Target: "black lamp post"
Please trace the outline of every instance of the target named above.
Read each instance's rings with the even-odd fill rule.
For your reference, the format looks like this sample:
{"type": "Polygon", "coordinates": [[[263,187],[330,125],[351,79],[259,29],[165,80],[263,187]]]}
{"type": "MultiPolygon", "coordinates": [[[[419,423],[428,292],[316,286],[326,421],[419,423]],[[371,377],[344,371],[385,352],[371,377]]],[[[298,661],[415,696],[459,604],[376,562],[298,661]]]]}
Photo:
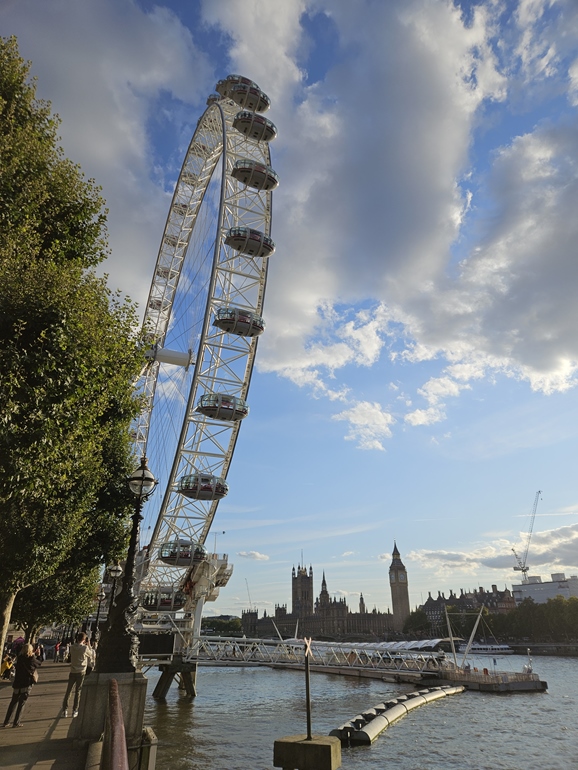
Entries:
{"type": "Polygon", "coordinates": [[[101,586],[100,590],[96,597],[98,601],[97,611],[95,624],[92,630],[91,635],[91,644],[98,640],[100,635],[99,630],[99,626],[100,612],[102,603],[106,597],[105,593],[101,586]]]}
{"type": "Polygon", "coordinates": [[[107,630],[103,635],[98,651],[95,671],[103,673],[131,673],[137,671],[138,638],[132,626],[138,605],[138,598],[134,595],[135,563],[139,537],[139,527],[142,517],[141,513],[143,504],[153,492],[158,482],[147,466],[147,458],[142,456],[140,467],[128,478],[128,485],[135,498],[135,509],[133,514],[129,544],[121,590],[116,598],[112,594],[108,617],[109,621],[107,630]]]}
{"type": "Polygon", "coordinates": [[[109,606],[107,618],[108,618],[107,629],[110,624],[110,617],[112,608],[115,603],[117,581],[123,573],[123,569],[120,565],[116,564],[106,568],[109,576],[112,577],[112,586],[110,596],[109,606]]]}

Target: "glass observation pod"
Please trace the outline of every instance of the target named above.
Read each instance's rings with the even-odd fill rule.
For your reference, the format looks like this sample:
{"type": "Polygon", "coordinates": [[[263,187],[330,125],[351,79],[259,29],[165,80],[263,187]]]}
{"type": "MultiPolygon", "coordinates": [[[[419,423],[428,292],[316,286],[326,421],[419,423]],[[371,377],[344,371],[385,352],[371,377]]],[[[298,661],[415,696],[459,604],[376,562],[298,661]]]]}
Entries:
{"type": "Polygon", "coordinates": [[[225,394],[217,394],[211,393],[202,395],[196,407],[195,411],[200,413],[212,419],[228,421],[236,421],[244,419],[249,414],[249,406],[243,399],[225,394]]]}
{"type": "Polygon", "coordinates": [[[242,76],[235,74],[229,74],[226,79],[219,80],[216,85],[215,89],[221,97],[230,98],[231,96],[231,89],[237,85],[244,85],[253,87],[258,89],[259,88],[255,82],[242,76]]]}
{"type": "Polygon", "coordinates": [[[276,138],[277,134],[277,128],[272,122],[263,116],[250,111],[240,111],[233,120],[233,127],[246,136],[255,140],[269,142],[276,138]]]}
{"type": "Polygon", "coordinates": [[[179,242],[179,237],[175,235],[171,234],[164,235],[164,243],[173,248],[176,248],[180,243],[184,246],[185,242],[179,242]]]}
{"type": "Polygon", "coordinates": [[[258,86],[245,84],[232,85],[230,92],[230,98],[242,108],[261,113],[267,111],[270,106],[270,99],[258,86]]]}
{"type": "Polygon", "coordinates": [[[181,567],[188,567],[202,563],[208,560],[208,555],[207,550],[202,544],[186,540],[178,540],[178,541],[166,543],[161,546],[159,550],[159,559],[167,565],[181,567]]]}
{"type": "Polygon", "coordinates": [[[151,310],[161,312],[168,312],[170,308],[170,301],[165,298],[150,298],[148,304],[148,306],[151,310]]]}
{"type": "Polygon", "coordinates": [[[259,257],[269,257],[275,250],[275,244],[273,240],[260,231],[245,227],[236,227],[228,230],[225,236],[225,244],[244,254],[259,257]]]}
{"type": "Polygon", "coordinates": [[[213,321],[213,325],[227,332],[247,337],[256,337],[263,333],[265,329],[265,322],[262,317],[251,311],[233,307],[222,307],[217,310],[213,321]]]}
{"type": "Polygon", "coordinates": [[[141,595],[140,602],[143,607],[148,610],[165,610],[165,611],[181,609],[184,605],[187,597],[183,592],[174,592],[172,588],[162,589],[159,591],[149,591],[141,595]]]}
{"type": "Polygon", "coordinates": [[[279,178],[276,172],[270,166],[248,159],[241,159],[236,162],[231,174],[235,179],[252,188],[262,191],[267,191],[275,189],[279,183],[279,178]]]}
{"type": "Polygon", "coordinates": [[[229,489],[228,485],[224,479],[207,473],[196,473],[184,476],[178,481],[178,491],[186,497],[201,500],[212,500],[221,499],[227,495],[229,489]]]}
{"type": "Polygon", "coordinates": [[[181,203],[177,203],[173,205],[173,211],[179,215],[179,216],[183,216],[183,217],[187,215],[189,208],[186,204],[181,203]]]}
{"type": "Polygon", "coordinates": [[[210,94],[206,101],[206,103],[208,106],[219,101],[221,97],[218,93],[214,93],[210,94]]]}
{"type": "Polygon", "coordinates": [[[164,280],[170,280],[174,278],[178,275],[178,270],[175,268],[164,266],[159,265],[156,269],[156,275],[164,280]]]}

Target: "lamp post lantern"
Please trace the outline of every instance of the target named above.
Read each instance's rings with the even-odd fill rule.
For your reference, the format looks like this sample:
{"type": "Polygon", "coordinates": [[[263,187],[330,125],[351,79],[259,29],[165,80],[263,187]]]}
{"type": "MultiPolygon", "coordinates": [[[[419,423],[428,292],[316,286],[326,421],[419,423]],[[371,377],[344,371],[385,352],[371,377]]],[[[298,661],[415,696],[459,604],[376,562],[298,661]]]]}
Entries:
{"type": "Polygon", "coordinates": [[[132,518],[132,525],[121,590],[115,600],[114,585],[108,617],[109,621],[107,630],[103,635],[99,648],[96,664],[96,671],[100,673],[129,673],[137,671],[138,638],[132,626],[138,605],[138,599],[134,592],[136,554],[138,546],[141,515],[143,504],[154,491],[158,482],[147,466],[147,458],[143,456],[139,468],[135,470],[127,480],[129,488],[135,497],[135,506],[132,518]]]}
{"type": "Polygon", "coordinates": [[[116,564],[106,568],[109,576],[112,577],[112,586],[110,594],[110,599],[109,604],[108,615],[107,617],[108,619],[107,628],[110,624],[110,616],[112,608],[115,603],[116,592],[116,588],[117,582],[123,573],[123,569],[120,565],[116,564]]]}
{"type": "Polygon", "coordinates": [[[106,597],[106,595],[101,585],[100,590],[96,597],[98,601],[98,605],[95,624],[92,630],[91,635],[91,643],[97,642],[100,636],[99,627],[99,623],[101,607],[102,603],[106,597]]]}

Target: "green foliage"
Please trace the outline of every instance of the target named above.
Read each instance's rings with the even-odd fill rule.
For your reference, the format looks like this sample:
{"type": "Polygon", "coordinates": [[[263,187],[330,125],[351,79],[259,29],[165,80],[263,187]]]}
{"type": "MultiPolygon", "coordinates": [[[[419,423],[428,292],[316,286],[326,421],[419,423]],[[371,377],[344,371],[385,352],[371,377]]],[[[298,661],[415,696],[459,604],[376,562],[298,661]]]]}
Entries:
{"type": "Polygon", "coordinates": [[[578,640],[578,598],[574,597],[568,599],[558,596],[543,603],[537,604],[530,598],[526,599],[517,607],[508,613],[492,615],[488,618],[489,624],[496,638],[514,641],[524,641],[530,643],[563,643],[578,640]]]}
{"type": "Polygon", "coordinates": [[[7,584],[16,590],[49,574],[80,539],[84,541],[103,515],[125,510],[130,502],[119,485],[129,468],[130,448],[127,427],[135,408],[131,382],[138,368],[138,358],[131,330],[133,318],[130,308],[110,305],[108,292],[103,281],[69,266],[65,270],[49,262],[39,271],[36,264],[24,266],[17,274],[6,262],[0,264],[0,343],[5,353],[0,392],[0,515],[11,529],[10,539],[0,539],[0,569],[11,568],[7,584]]]}
{"type": "Polygon", "coordinates": [[[403,629],[403,633],[407,636],[413,639],[427,639],[431,634],[431,626],[428,618],[424,610],[418,610],[411,612],[409,616],[406,620],[403,629]]]}
{"type": "Polygon", "coordinates": [[[60,570],[57,574],[26,588],[18,593],[12,612],[12,620],[27,633],[27,638],[33,636],[38,629],[44,626],[74,623],[79,623],[93,611],[95,604],[96,585],[99,575],[98,567],[87,571],[84,565],[78,569],[71,568],[60,570]]]}
{"type": "Polygon", "coordinates": [[[28,80],[29,64],[19,56],[16,38],[0,39],[0,254],[4,256],[17,255],[21,258],[76,262],[86,267],[95,265],[106,257],[106,240],[104,202],[94,184],[85,181],[78,167],[65,158],[57,143],[58,118],[51,115],[50,104],[36,99],[35,83],[28,80]]]}
{"type": "MultiPolygon", "coordinates": [[[[466,613],[459,610],[454,606],[448,605],[447,611],[452,629],[453,635],[465,639],[469,638],[477,621],[479,612],[470,612],[466,613]]],[[[478,625],[477,637],[483,636],[482,630],[486,625],[489,614],[488,608],[484,607],[482,611],[482,617],[478,625]]]]}
{"type": "Polygon", "coordinates": [[[134,506],[123,481],[134,466],[128,427],[138,408],[132,385],[142,365],[135,311],[130,301],[121,301],[90,269],[106,255],[105,213],[99,191],[57,148],[57,120],[51,116],[49,104],[36,100],[34,83],[27,82],[29,66],[19,57],[15,39],[0,39],[0,345],[4,355],[0,378],[0,612],[7,616],[14,593],[66,570],[78,573],[78,580],[89,580],[94,567],[122,554],[126,541],[126,519],[134,506]]]}
{"type": "Polygon", "coordinates": [[[229,619],[214,617],[204,617],[201,624],[202,629],[213,629],[213,635],[227,637],[238,636],[242,636],[242,630],[241,619],[237,617],[229,619]]]}

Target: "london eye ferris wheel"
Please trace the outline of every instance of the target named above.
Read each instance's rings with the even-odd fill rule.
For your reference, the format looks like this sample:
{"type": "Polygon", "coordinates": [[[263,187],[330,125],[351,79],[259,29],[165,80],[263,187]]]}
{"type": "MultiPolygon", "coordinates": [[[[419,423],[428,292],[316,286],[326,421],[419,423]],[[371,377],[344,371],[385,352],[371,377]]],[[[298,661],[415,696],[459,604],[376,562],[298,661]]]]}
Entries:
{"type": "Polygon", "coordinates": [[[247,398],[258,338],[266,326],[262,316],[268,259],[276,247],[270,237],[272,193],[279,180],[271,165],[269,143],[276,135],[275,125],[261,114],[269,108],[270,99],[254,82],[236,74],[219,81],[194,132],[174,192],[160,246],[145,313],[144,328],[152,347],[147,351],[148,362],[138,386],[144,406],[133,430],[137,455],[147,456],[159,482],[160,494],[146,505],[154,525],[140,557],[138,580],[140,603],[144,610],[170,612],[183,609],[194,615],[194,627],[198,630],[204,602],[214,600],[233,572],[226,556],[209,553],[205,544],[220,500],[229,492],[226,480],[241,422],[250,413],[247,398]]]}

